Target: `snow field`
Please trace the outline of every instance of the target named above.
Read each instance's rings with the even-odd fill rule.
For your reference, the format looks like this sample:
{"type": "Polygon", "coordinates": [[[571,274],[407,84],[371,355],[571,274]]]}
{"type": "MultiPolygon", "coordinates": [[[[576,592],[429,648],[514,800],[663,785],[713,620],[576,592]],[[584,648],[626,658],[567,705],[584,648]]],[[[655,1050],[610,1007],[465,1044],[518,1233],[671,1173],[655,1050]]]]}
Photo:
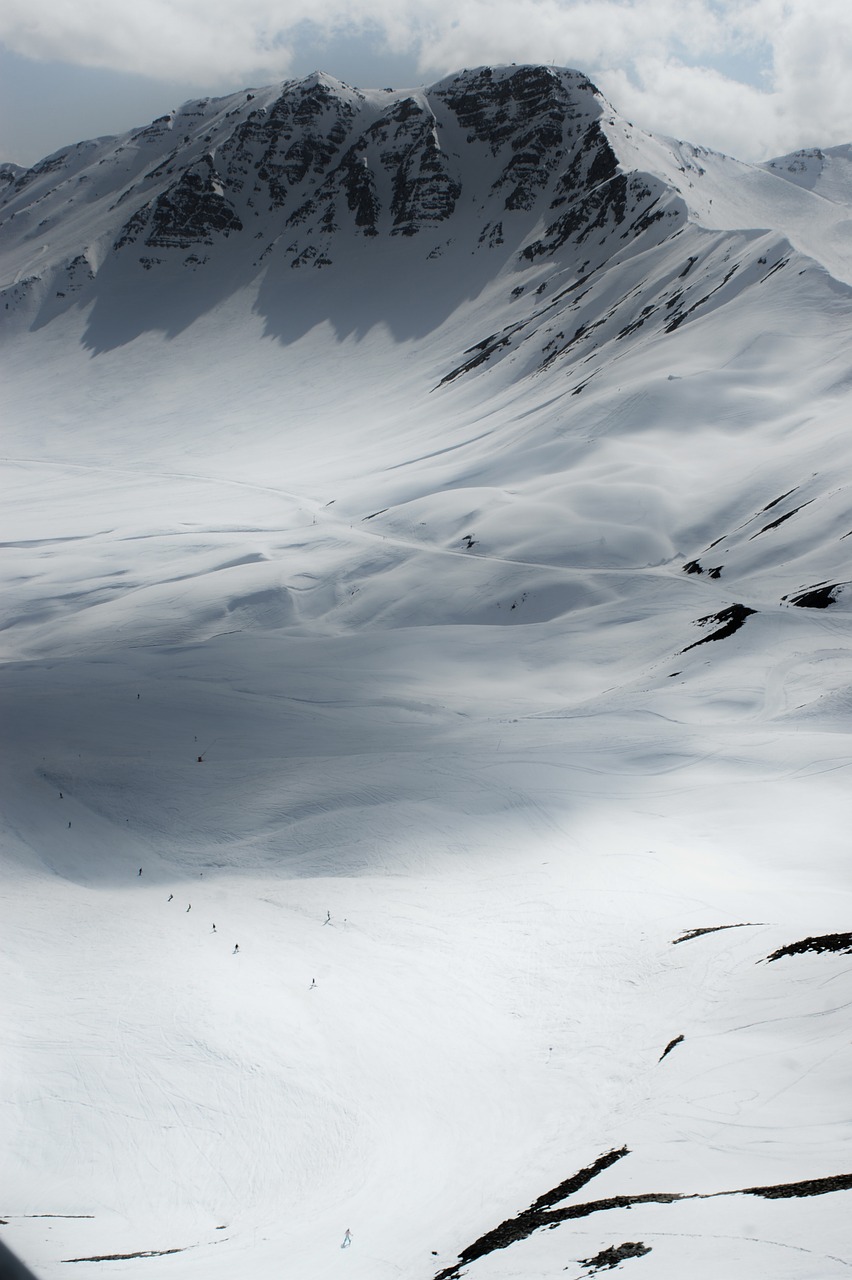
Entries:
{"type": "Polygon", "coordinates": [[[397,241],[382,251],[344,240],[335,272],[306,277],[279,263],[248,287],[237,262],[188,288],[113,265],[95,302],[7,340],[4,382],[2,706],[4,1142],[0,1155],[4,1239],[46,1280],[74,1277],[357,1279],[424,1280],[453,1265],[462,1250],[611,1149],[631,1149],[565,1203],[656,1193],[709,1197],[599,1209],[477,1258],[464,1269],[472,1280],[588,1275],[581,1261],[628,1240],[652,1250],[621,1265],[649,1278],[759,1275],[824,1280],[849,1270],[848,1191],[776,1200],[730,1192],[849,1173],[849,956],[832,952],[765,959],[779,946],[850,928],[848,859],[850,659],[848,591],[826,610],[794,608],[790,595],[848,577],[848,290],[836,254],[843,223],[778,175],[729,177],[730,160],[683,154],[701,226],[618,250],[584,298],[547,305],[577,274],[557,262],[527,266],[468,250],[481,211],[465,207],[458,237],[428,266],[397,241]],[[695,309],[674,332],[635,325],[646,303],[660,309],[696,252],[695,309]],[[481,368],[439,385],[483,340],[526,322],[481,368]],[[753,610],[739,630],[703,644],[735,603],[753,610]],[[583,326],[579,345],[543,368],[547,348],[583,326]],[[819,265],[803,257],[807,229],[824,246],[819,265]],[[758,217],[789,186],[775,223],[758,217]]]}

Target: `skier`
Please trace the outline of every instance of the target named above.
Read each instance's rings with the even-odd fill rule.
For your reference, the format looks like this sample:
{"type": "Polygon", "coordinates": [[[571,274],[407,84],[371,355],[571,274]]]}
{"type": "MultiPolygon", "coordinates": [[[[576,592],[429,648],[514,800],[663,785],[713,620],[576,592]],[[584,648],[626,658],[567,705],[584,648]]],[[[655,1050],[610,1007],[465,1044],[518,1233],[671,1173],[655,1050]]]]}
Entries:
{"type": "Polygon", "coordinates": [[[142,868],[140,867],[138,871],[138,876],[141,877],[142,873],[142,868]]]}
{"type": "Polygon", "coordinates": [[[60,800],[64,799],[63,794],[60,790],[59,795],[60,800]]]}
{"type": "Polygon", "coordinates": [[[347,1228],[340,1248],[344,1249],[350,1247],[351,1243],[351,1234],[350,1229],[347,1228]]]}
{"type": "Polygon", "coordinates": [[[173,899],[173,894],[170,894],[168,900],[170,903],[173,899]]]}
{"type": "Polygon", "coordinates": [[[216,933],[216,926],[214,922],[212,925],[212,932],[215,933],[216,933]]]}
{"type": "Polygon", "coordinates": [[[238,954],[239,952],[239,945],[237,944],[236,943],[233,951],[232,954],[238,954]]]}
{"type": "Polygon", "coordinates": [[[187,908],[186,910],[187,914],[191,909],[191,903],[190,903],[187,908]]]}
{"type": "Polygon", "coordinates": [[[316,988],[317,984],[316,983],[315,978],[314,978],[309,989],[310,990],[316,988]]]}
{"type": "Polygon", "coordinates": [[[323,925],[325,925],[329,924],[331,920],[330,911],[327,911],[327,916],[326,920],[323,925]]]}

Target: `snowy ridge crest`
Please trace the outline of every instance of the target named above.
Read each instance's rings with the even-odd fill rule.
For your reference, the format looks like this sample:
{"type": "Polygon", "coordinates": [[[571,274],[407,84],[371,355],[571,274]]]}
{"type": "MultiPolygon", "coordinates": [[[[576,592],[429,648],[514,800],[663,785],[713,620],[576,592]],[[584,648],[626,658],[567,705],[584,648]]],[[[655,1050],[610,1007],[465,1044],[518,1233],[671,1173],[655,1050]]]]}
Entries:
{"type": "MultiPolygon", "coordinates": [[[[306,285],[296,278],[330,270],[336,286],[363,291],[371,274],[387,278],[400,307],[412,293],[453,291],[452,280],[504,278],[513,297],[574,291],[563,326],[546,329],[534,367],[546,367],[589,333],[611,333],[623,341],[640,328],[666,333],[691,319],[709,301],[729,297],[744,281],[761,278],[804,252],[841,280],[852,282],[852,256],[848,238],[850,174],[848,147],[804,153],[762,166],[747,165],[696,146],[645,134],[620,117],[581,72],[542,66],[477,67],[416,91],[361,91],[320,73],[269,88],[192,102],[127,135],[79,143],[25,171],[6,166],[0,209],[0,322],[39,328],[71,309],[91,308],[90,343],[96,349],[109,340],[117,298],[140,296],[140,327],[178,329],[238,288],[254,288],[262,312],[286,296],[298,307],[306,285]],[[642,288],[631,287],[613,306],[603,301],[628,258],[644,262],[642,288]],[[688,287],[657,296],[651,282],[665,272],[692,276],[688,287]],[[676,238],[699,230],[704,243],[666,257],[676,238]],[[730,261],[731,265],[712,279],[701,264],[730,261]],[[587,298],[579,323],[569,330],[577,300],[587,298]],[[690,285],[703,275],[706,289],[695,299],[690,285]],[[728,237],[726,253],[715,253],[718,232],[728,237]],[[743,244],[758,249],[744,271],[743,244]]],[[[483,345],[502,357],[515,346],[515,320],[495,334],[478,334],[468,356],[441,375],[484,366],[483,345]]],[[[534,306],[521,321],[525,335],[536,328],[543,309],[534,306]]]]}
{"type": "Polygon", "coordinates": [[[65,277],[70,265],[85,256],[95,278],[104,262],[118,255],[127,271],[175,270],[225,263],[249,280],[273,258],[293,267],[327,268],[366,239],[417,241],[416,257],[441,254],[448,240],[461,241],[470,249],[508,247],[527,259],[551,257],[573,238],[581,243],[596,232],[624,228],[629,235],[668,215],[670,233],[682,213],[644,179],[625,175],[601,119],[608,106],[583,74],[539,66],[467,71],[416,93],[360,92],[320,74],[271,89],[194,102],[124,137],[77,144],[26,171],[4,170],[7,188],[2,201],[2,274],[5,308],[14,310],[21,296],[42,280],[41,300],[62,296],[80,302],[79,283],[65,277]]]}

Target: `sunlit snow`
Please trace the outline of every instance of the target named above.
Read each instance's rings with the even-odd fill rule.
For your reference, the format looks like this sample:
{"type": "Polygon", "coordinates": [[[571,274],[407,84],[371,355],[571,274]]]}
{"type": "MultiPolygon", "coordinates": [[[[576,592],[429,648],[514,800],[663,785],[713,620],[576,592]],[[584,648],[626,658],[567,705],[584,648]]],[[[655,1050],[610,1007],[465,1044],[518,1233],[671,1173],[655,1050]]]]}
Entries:
{"type": "MultiPolygon", "coordinates": [[[[2,650],[2,1239],[43,1279],[426,1280],[458,1266],[472,1280],[578,1280],[611,1265],[637,1280],[832,1280],[851,1269],[850,956],[843,947],[767,957],[791,943],[852,930],[849,858],[852,687],[849,186],[848,147],[775,171],[644,136],[613,116],[609,136],[625,172],[641,171],[672,216],[625,236],[608,223],[584,244],[588,279],[573,245],[523,256],[557,215],[544,202],[507,214],[493,183],[511,148],[472,147],[431,97],[462,192],[452,218],[409,235],[363,237],[353,222],[303,233],[332,263],[294,268],[279,246],[257,265],[278,215],[263,213],[260,240],[213,237],[205,267],[182,251],[112,250],[123,220],[111,171],[143,143],[88,143],[61,191],[3,224],[2,650]],[[623,1153],[547,1210],[646,1195],[545,1224],[465,1262],[464,1251],[609,1152],[623,1153]],[[92,270],[76,301],[56,283],[62,273],[86,245],[92,270]],[[794,596],[829,585],[833,604],[796,608],[794,596]],[[838,1186],[760,1195],[758,1191],[834,1178],[838,1186]],[[502,242],[478,242],[499,211],[502,242]],[[734,604],[748,615],[715,640],[734,604]],[[81,215],[79,189],[103,181],[81,215]]],[[[239,95],[199,111],[198,136],[220,127],[239,95]]],[[[144,162],[150,172],[178,141],[167,137],[144,162]]],[[[386,110],[378,93],[357,110],[386,110]]]]}

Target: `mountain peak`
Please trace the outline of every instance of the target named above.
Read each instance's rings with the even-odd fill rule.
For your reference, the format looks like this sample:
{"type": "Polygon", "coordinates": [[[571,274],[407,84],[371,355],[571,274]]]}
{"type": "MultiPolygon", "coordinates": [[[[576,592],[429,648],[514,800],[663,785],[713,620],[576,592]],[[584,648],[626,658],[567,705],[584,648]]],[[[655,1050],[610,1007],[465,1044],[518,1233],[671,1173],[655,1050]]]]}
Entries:
{"type": "Polygon", "coordinates": [[[257,286],[273,272],[284,291],[300,269],[358,272],[370,246],[406,245],[405,272],[442,257],[456,264],[488,256],[487,274],[558,268],[566,284],[590,274],[616,255],[636,254],[677,234],[689,221],[716,230],[775,229],[844,280],[852,276],[835,197],[851,171],[848,150],[805,152],[765,166],[748,166],[701,148],[648,135],[620,117],[583,72],[548,65],[523,64],[468,68],[423,89],[362,91],[318,70],[300,80],[188,103],[125,135],[78,143],[25,170],[6,165],[0,205],[0,313],[7,322],[44,324],[70,308],[88,305],[119,285],[125,293],[146,279],[145,292],[162,296],[154,311],[173,312],[175,292],[204,306],[200,278],[257,286]]]}

